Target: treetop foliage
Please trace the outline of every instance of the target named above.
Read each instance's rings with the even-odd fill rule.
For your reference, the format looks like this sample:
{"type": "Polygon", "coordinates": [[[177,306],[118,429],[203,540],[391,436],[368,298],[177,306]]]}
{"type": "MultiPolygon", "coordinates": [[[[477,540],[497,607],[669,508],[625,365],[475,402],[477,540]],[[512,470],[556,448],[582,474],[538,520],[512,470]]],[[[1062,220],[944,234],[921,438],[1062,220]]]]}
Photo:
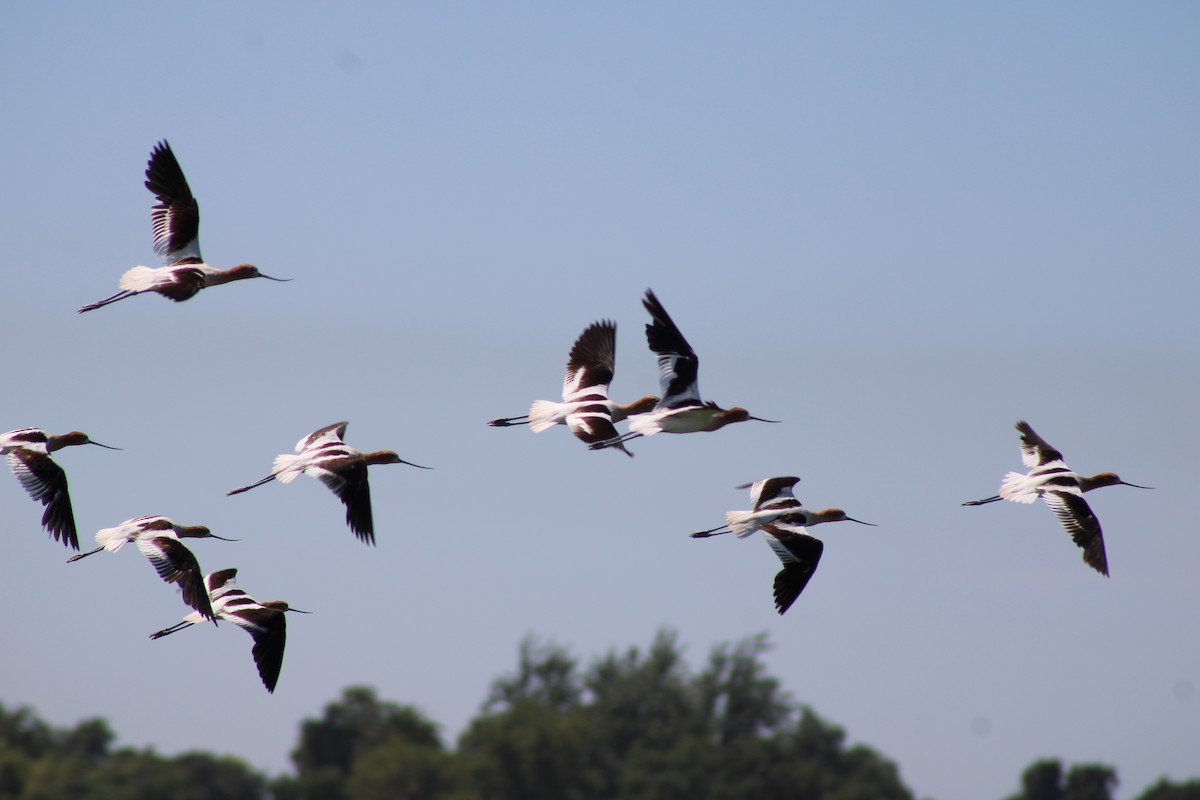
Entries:
{"type": "MultiPolygon", "coordinates": [[[[715,647],[700,670],[690,670],[675,633],[661,630],[647,648],[608,652],[585,667],[563,647],[528,637],[519,644],[516,670],[495,679],[480,708],[452,750],[441,741],[437,726],[414,707],[380,699],[371,687],[349,687],[317,717],[303,721],[291,756],[296,774],[267,778],[234,757],[194,752],[166,758],[149,749],[113,748],[115,736],[102,719],[87,719],[70,728],[53,729],[26,708],[0,709],[0,800],[578,800],[913,800],[894,764],[864,744],[847,744],[844,732],[785,694],[762,660],[769,644],[762,635],[715,647]]],[[[1117,772],[1109,766],[1040,760],[1023,772],[1020,791],[1005,800],[1112,800],[1117,772]]],[[[1200,800],[1200,780],[1174,784],[1163,778],[1137,800],[1200,800]]]]}

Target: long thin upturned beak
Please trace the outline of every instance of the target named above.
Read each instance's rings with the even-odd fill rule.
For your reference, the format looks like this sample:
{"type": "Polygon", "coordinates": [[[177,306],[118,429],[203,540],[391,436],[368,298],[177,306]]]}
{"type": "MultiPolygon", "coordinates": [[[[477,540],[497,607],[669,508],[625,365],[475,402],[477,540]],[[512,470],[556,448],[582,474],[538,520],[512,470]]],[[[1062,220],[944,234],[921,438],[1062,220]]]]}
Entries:
{"type": "Polygon", "coordinates": [[[782,421],[776,420],[772,420],[750,416],[747,418],[751,420],[761,421],[769,423],[779,423],[782,421]]]}
{"type": "Polygon", "coordinates": [[[285,279],[277,278],[264,274],[260,272],[257,277],[264,278],[278,282],[288,282],[294,279],[285,279]]]}
{"type": "Polygon", "coordinates": [[[1145,489],[1154,489],[1154,487],[1143,486],[1130,483],[1123,481],[1119,481],[1119,484],[1129,486],[1134,488],[1145,489]]]}
{"type": "Polygon", "coordinates": [[[239,539],[229,538],[223,537],[210,533],[209,538],[213,538],[218,539],[223,541],[236,542],[242,541],[239,539]]]}
{"type": "Polygon", "coordinates": [[[846,516],[846,520],[874,527],[878,527],[878,525],[873,523],[866,522],[852,518],[846,516]]]}
{"type": "Polygon", "coordinates": [[[305,614],[311,614],[315,612],[301,610],[293,607],[289,606],[288,611],[305,614]]]}
{"type": "Polygon", "coordinates": [[[107,449],[118,450],[122,450],[122,448],[106,445],[89,439],[89,443],[107,449]]]}

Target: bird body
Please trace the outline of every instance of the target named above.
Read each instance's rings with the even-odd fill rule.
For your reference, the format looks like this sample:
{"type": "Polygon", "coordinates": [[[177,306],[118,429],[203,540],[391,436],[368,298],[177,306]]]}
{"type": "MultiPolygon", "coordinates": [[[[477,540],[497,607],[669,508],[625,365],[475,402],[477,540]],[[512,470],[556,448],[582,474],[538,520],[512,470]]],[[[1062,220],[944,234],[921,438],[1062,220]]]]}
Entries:
{"type": "Polygon", "coordinates": [[[169,262],[161,267],[135,266],[126,271],[119,280],[120,292],[103,300],[80,307],[80,314],[146,292],[154,292],[177,302],[188,300],[204,288],[243,279],[262,278],[282,282],[290,279],[273,278],[260,272],[254,265],[244,263],[228,269],[218,269],[204,262],[199,247],[199,214],[198,205],[175,156],[166,140],[158,143],[152,151],[146,170],[146,187],[159,199],[151,214],[155,251],[169,262]]]}
{"type": "MultiPolygon", "coordinates": [[[[285,612],[310,613],[290,607],[286,601],[257,601],[237,586],[235,581],[237,570],[230,568],[206,575],[204,581],[214,617],[234,624],[248,632],[254,640],[252,654],[261,680],[269,692],[273,693],[279,678],[286,641],[286,623],[285,612]]],[[[158,639],[206,620],[200,612],[193,611],[175,625],[152,634],[150,639],[158,639]]]]}
{"type": "Polygon", "coordinates": [[[400,463],[424,469],[431,469],[401,459],[394,451],[386,450],[362,452],[346,444],[343,439],[348,423],[344,421],[320,428],[297,442],[294,454],[281,454],[274,459],[272,474],[254,483],[229,491],[228,496],[241,493],[274,480],[287,484],[303,473],[322,481],[346,505],[346,523],[363,543],[375,544],[374,529],[367,469],[371,465],[400,463]]]}
{"type": "Polygon", "coordinates": [[[0,453],[6,456],[10,468],[31,498],[42,503],[45,508],[41,524],[53,537],[74,550],[79,550],[78,538],[65,471],[50,457],[50,453],[68,446],[90,444],[109,449],[120,449],[91,441],[87,434],[77,431],[61,435],[51,435],[42,429],[24,428],[0,434],[0,453]]]}
{"type": "Polygon", "coordinates": [[[725,525],[691,534],[693,538],[705,538],[709,536],[732,532],[738,538],[744,538],[761,529],[762,524],[770,522],[786,513],[802,510],[802,504],[794,497],[793,488],[800,478],[792,476],[765,479],[736,487],[750,490],[752,510],[727,512],[725,525]]]}
{"type": "Polygon", "coordinates": [[[1085,491],[1112,485],[1127,485],[1136,488],[1150,488],[1124,482],[1115,473],[1107,472],[1088,477],[1079,475],[1065,464],[1062,454],[1038,435],[1027,422],[1021,420],[1015,426],[1021,436],[1022,464],[1030,468],[1028,473],[1008,472],[1002,480],[998,495],[962,503],[967,506],[983,505],[1003,499],[1026,504],[1032,503],[1040,497],[1053,512],[1062,527],[1082,550],[1084,562],[1105,576],[1109,574],[1101,524],[1082,495],[1085,491]]]}

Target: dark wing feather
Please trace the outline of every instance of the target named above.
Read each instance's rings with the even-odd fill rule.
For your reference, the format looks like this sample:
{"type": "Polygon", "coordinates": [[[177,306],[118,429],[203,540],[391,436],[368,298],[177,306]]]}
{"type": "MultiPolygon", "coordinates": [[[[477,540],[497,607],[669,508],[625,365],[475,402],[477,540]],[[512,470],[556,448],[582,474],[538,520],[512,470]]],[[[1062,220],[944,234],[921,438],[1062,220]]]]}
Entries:
{"type": "Polygon", "coordinates": [[[1083,561],[1105,576],[1109,575],[1101,526],[1098,519],[1091,510],[1086,501],[1079,493],[1049,491],[1043,493],[1043,499],[1055,514],[1064,530],[1071,535],[1072,539],[1083,551],[1083,561]]]}
{"type": "Polygon", "coordinates": [[[612,321],[603,320],[591,324],[582,332],[575,342],[569,355],[564,382],[564,399],[568,399],[567,393],[581,388],[601,386],[606,388],[611,382],[614,374],[616,325],[612,321]]]}
{"type": "Polygon", "coordinates": [[[137,539],[138,548],[149,560],[162,580],[176,584],[180,587],[185,604],[199,612],[206,619],[213,619],[213,614],[210,599],[198,561],[193,553],[178,540],[170,537],[142,535],[137,539]]]}
{"type": "Polygon", "coordinates": [[[199,219],[198,204],[193,196],[180,166],[168,143],[164,140],[158,143],[152,151],[147,167],[145,185],[160,201],[152,207],[152,225],[155,252],[172,260],[178,256],[193,256],[199,259],[198,235],[199,219]]]}
{"type": "Polygon", "coordinates": [[[41,524],[55,539],[74,549],[79,550],[78,540],[65,471],[47,455],[38,451],[24,448],[11,448],[8,455],[8,461],[11,469],[31,498],[42,503],[45,507],[41,524]]]}
{"type": "Polygon", "coordinates": [[[1021,435],[1021,447],[1023,462],[1026,467],[1033,467],[1043,465],[1055,461],[1063,460],[1062,454],[1050,445],[1036,433],[1028,423],[1022,420],[1017,422],[1015,426],[1021,435]]]}
{"type": "Polygon", "coordinates": [[[783,569],[776,575],[774,583],[774,598],[779,615],[785,613],[804,589],[818,566],[824,546],[821,540],[801,532],[804,528],[790,529],[776,522],[763,525],[766,540],[783,564],[783,569]]]}
{"type": "Polygon", "coordinates": [[[698,358],[653,292],[648,289],[643,304],[654,321],[646,326],[647,345],[658,357],[660,383],[662,390],[661,406],[668,408],[696,405],[700,403],[697,385],[698,358]]]}
{"type": "Polygon", "coordinates": [[[286,643],[286,623],[285,612],[278,609],[258,606],[239,611],[234,621],[249,632],[254,640],[252,655],[262,682],[269,692],[273,693],[279,677],[286,643]]]}
{"type": "Polygon", "coordinates": [[[346,505],[346,522],[358,538],[365,543],[375,545],[367,463],[360,457],[356,457],[323,465],[319,478],[346,505]]]}

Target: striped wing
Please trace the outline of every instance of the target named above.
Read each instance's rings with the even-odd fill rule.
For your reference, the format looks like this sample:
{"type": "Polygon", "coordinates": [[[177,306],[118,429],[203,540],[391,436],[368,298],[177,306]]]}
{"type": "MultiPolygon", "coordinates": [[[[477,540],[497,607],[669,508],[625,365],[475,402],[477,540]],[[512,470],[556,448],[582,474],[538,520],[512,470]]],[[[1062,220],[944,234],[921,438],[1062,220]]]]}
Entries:
{"type": "Polygon", "coordinates": [[[566,416],[566,423],[574,436],[587,444],[609,441],[618,437],[613,421],[608,395],[608,388],[614,374],[616,324],[608,320],[592,323],[578,338],[570,353],[563,385],[563,402],[572,405],[566,416]]]}
{"type": "Polygon", "coordinates": [[[774,597],[777,610],[780,615],[786,612],[804,589],[816,570],[823,551],[823,542],[807,534],[803,527],[784,524],[778,521],[763,526],[764,538],[783,564],[783,569],[776,575],[774,583],[774,597]]]}
{"type": "Polygon", "coordinates": [[[210,600],[214,614],[219,616],[224,614],[230,607],[235,607],[240,600],[248,597],[244,591],[238,587],[235,580],[237,572],[237,568],[230,568],[205,575],[205,584],[210,600]]]}
{"type": "Polygon", "coordinates": [[[1054,461],[1062,461],[1063,457],[1061,453],[1051,446],[1035,432],[1026,421],[1018,421],[1015,426],[1021,435],[1021,450],[1023,464],[1027,467],[1034,467],[1047,464],[1054,461]]]}
{"type": "Polygon", "coordinates": [[[749,488],[752,506],[756,511],[776,508],[793,507],[799,507],[800,503],[796,499],[792,489],[801,478],[788,476],[765,479],[736,487],[743,489],[749,488]]]}
{"type": "Polygon", "coordinates": [[[649,348],[658,356],[659,376],[662,397],[659,403],[659,408],[674,408],[701,404],[698,388],[698,357],[651,290],[647,290],[643,304],[654,321],[645,327],[649,348]]]}
{"type": "Polygon", "coordinates": [[[206,619],[212,619],[214,615],[211,603],[197,559],[192,552],[177,539],[166,536],[143,535],[137,538],[137,547],[151,563],[162,580],[168,583],[175,583],[180,587],[185,604],[197,611],[206,619]]]}
{"type": "Polygon", "coordinates": [[[180,166],[168,143],[164,140],[158,143],[152,151],[147,167],[145,185],[160,201],[152,207],[152,225],[155,251],[172,263],[178,263],[185,259],[201,260],[198,238],[199,218],[198,204],[193,196],[180,166]]]}
{"type": "Polygon", "coordinates": [[[42,503],[46,507],[41,522],[44,529],[51,533],[54,539],[75,550],[79,549],[77,532],[70,499],[65,471],[45,453],[38,450],[21,447],[14,447],[9,449],[7,458],[10,468],[31,498],[42,503]]]}
{"type": "Polygon", "coordinates": [[[40,429],[32,428],[23,428],[9,431],[0,435],[0,448],[34,446],[34,450],[39,446],[45,450],[48,438],[46,432],[40,429]]]}
{"type": "Polygon", "coordinates": [[[591,395],[597,388],[607,399],[607,389],[614,376],[616,324],[611,321],[605,320],[590,324],[577,339],[570,352],[563,384],[563,401],[570,402],[577,400],[574,396],[582,391],[591,395]]]}
{"type": "Polygon", "coordinates": [[[1083,561],[1105,576],[1109,575],[1101,525],[1082,495],[1077,491],[1045,491],[1042,496],[1046,503],[1054,513],[1063,529],[1071,535],[1072,539],[1083,551],[1083,561]]]}
{"type": "Polygon", "coordinates": [[[300,440],[295,447],[295,452],[300,453],[307,449],[315,449],[333,443],[342,444],[348,422],[343,421],[329,425],[317,430],[300,440]]]}

